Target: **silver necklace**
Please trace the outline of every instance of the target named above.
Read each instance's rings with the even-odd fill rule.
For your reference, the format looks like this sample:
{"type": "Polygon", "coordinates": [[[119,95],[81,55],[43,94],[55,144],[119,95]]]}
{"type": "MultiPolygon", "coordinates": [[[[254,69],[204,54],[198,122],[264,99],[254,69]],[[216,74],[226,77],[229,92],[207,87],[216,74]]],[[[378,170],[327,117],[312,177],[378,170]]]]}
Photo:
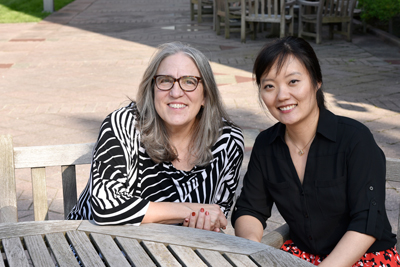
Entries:
{"type": "Polygon", "coordinates": [[[314,135],[304,147],[303,149],[300,149],[291,139],[288,133],[288,131],[286,131],[287,137],[288,135],[288,140],[299,150],[298,153],[301,157],[304,153],[304,150],[311,142],[315,137],[315,133],[314,135]]]}

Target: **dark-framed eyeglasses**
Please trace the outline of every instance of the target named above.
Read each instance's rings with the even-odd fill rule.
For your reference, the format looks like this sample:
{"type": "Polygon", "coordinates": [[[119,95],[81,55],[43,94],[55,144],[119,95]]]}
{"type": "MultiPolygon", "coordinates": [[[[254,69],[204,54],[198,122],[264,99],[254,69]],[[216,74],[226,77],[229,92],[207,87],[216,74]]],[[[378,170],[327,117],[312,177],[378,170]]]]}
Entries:
{"type": "Polygon", "coordinates": [[[157,75],[153,77],[155,81],[157,88],[163,91],[166,91],[171,90],[175,83],[177,81],[180,87],[183,91],[190,92],[195,90],[202,79],[201,77],[193,76],[184,76],[177,78],[167,75],[157,75]]]}

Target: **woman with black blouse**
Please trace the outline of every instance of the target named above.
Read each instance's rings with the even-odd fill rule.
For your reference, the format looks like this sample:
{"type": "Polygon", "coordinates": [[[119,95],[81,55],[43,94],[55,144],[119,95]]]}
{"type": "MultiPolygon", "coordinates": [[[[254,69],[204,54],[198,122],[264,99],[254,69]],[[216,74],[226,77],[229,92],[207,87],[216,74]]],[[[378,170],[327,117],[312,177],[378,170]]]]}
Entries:
{"type": "Polygon", "coordinates": [[[236,235],[260,242],[274,203],[290,228],[290,239],[280,248],[317,265],[324,266],[376,266],[400,266],[400,259],[395,247],[396,237],[392,232],[385,210],[385,157],[381,149],[377,146],[371,133],[366,126],[352,119],[335,115],[326,109],[322,89],[322,76],[318,60],[311,46],[301,38],[287,37],[267,45],[260,52],[255,62],[253,71],[259,90],[260,101],[264,103],[273,117],[280,122],[259,134],[256,140],[243,184],[243,189],[234,209],[232,219],[236,235]]]}
{"type": "Polygon", "coordinates": [[[239,172],[243,157],[244,145],[242,131],[230,121],[223,107],[210,65],[206,57],[198,50],[183,44],[175,42],[162,45],[151,61],[145,72],[137,94],[137,101],[110,114],[102,124],[93,155],[90,178],[76,205],[67,217],[71,219],[86,219],[100,225],[155,223],[181,224],[185,226],[217,231],[227,225],[226,217],[231,207],[238,182],[239,172]]]}

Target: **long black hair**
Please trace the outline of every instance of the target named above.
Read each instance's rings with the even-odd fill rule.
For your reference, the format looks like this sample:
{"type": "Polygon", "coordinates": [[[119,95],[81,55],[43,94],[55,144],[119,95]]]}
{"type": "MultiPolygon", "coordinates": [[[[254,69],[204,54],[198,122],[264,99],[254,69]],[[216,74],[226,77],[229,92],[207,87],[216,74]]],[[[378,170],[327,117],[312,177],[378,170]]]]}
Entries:
{"type": "Polygon", "coordinates": [[[269,72],[274,65],[277,64],[277,72],[278,74],[289,57],[293,57],[299,60],[307,70],[311,80],[312,84],[318,89],[316,93],[317,104],[320,109],[325,108],[325,101],[324,94],[322,90],[322,75],[320,65],[317,57],[312,47],[308,42],[301,38],[291,36],[282,38],[275,41],[264,46],[259,53],[254,63],[253,72],[256,78],[256,83],[260,89],[261,78],[264,74],[269,72]],[[319,83],[321,84],[321,88],[317,88],[319,83]]]}

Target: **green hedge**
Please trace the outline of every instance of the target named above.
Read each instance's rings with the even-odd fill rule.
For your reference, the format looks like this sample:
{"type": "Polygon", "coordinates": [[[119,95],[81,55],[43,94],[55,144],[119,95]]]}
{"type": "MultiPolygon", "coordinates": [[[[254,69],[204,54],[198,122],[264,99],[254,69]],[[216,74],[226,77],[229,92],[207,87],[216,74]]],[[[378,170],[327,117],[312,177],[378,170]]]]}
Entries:
{"type": "MultiPolygon", "coordinates": [[[[43,0],[0,0],[0,23],[13,23],[32,22],[36,22],[40,21],[52,13],[47,12],[43,12],[43,0]]],[[[56,11],[60,9],[75,0],[54,0],[54,7],[56,11]]]]}
{"type": "Polygon", "coordinates": [[[362,9],[361,18],[367,21],[371,19],[378,19],[384,21],[388,21],[392,18],[400,13],[400,0],[358,0],[358,7],[362,9]]]}

